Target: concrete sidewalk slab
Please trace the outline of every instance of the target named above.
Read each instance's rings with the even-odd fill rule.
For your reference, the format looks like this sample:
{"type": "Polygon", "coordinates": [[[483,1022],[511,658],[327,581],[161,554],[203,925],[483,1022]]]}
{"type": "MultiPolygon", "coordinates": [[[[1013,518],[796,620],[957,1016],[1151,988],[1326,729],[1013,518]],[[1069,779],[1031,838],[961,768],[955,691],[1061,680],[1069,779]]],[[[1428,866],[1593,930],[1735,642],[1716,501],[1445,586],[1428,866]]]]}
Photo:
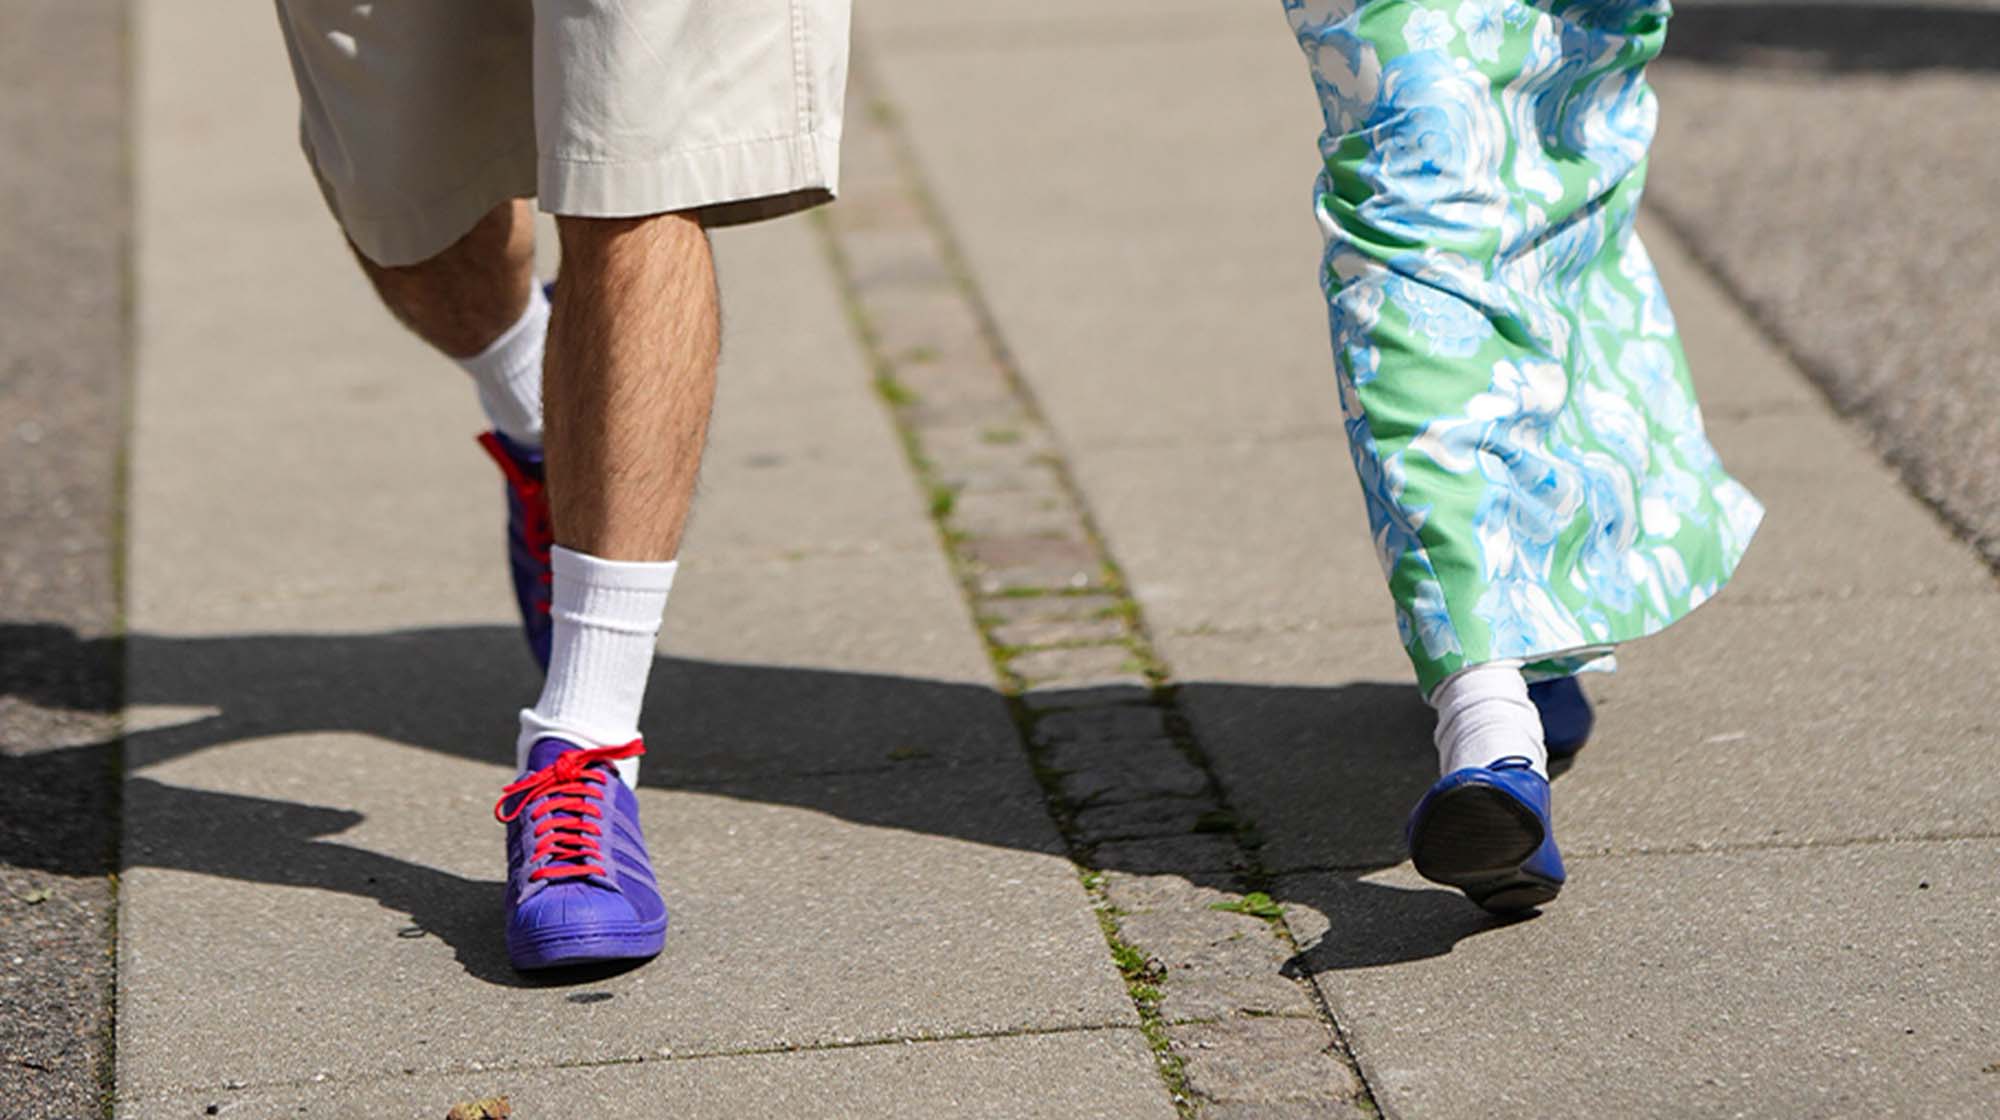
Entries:
{"type": "Polygon", "coordinates": [[[1311,942],[1301,961],[1339,992],[1337,1005],[1372,1084],[1398,1114],[1412,1117],[1563,1116],[1592,1117],[1985,1117],[2000,1103],[1990,1066],[2000,1035],[1988,1011],[2000,997],[2000,924],[1990,873],[2000,847],[1988,840],[1575,860],[1571,874],[1587,887],[1526,924],[1502,925],[1402,868],[1364,878],[1317,874],[1284,880],[1289,913],[1311,942]]]}
{"type": "Polygon", "coordinates": [[[591,1111],[717,1107],[735,1091],[747,1111],[781,1116],[809,1070],[854,1108],[894,1113],[964,1094],[980,1109],[1144,1116],[1170,1112],[1117,972],[990,678],[990,671],[806,223],[790,222],[717,237],[730,317],[712,464],[667,628],[646,731],[656,751],[640,795],[675,919],[663,959],[623,974],[528,983],[505,966],[500,941],[501,834],[489,807],[510,773],[513,712],[535,694],[502,567],[499,481],[469,440],[478,415],[459,375],[394,329],[352,267],[293,147],[292,94],[270,17],[219,11],[193,18],[139,14],[139,352],[131,498],[129,676],[136,734],[128,746],[118,1059],[120,1115],[152,1115],[154,1101],[211,1102],[227,1083],[345,1113],[431,1098],[436,1079],[507,1066],[534,1085],[577,1083],[553,1067],[601,1064],[591,1111]],[[773,1091],[741,1088],[742,1062],[666,1063],[662,1055],[750,1053],[825,1047],[823,1055],[743,1059],[772,1069],[773,1091]],[[915,1065],[869,1043],[1052,1032],[1076,1045],[1005,1038],[927,1051],[915,1065]],[[894,1079],[929,1072],[953,1081],[913,1091],[894,1079]]]}
{"type": "MultiPolygon", "coordinates": [[[[1664,230],[1646,232],[1670,289],[1720,452],[1774,510],[1733,587],[1695,618],[1623,653],[1624,673],[1589,684],[1601,707],[1597,740],[1556,783],[1560,835],[1577,856],[1574,884],[1543,919],[1500,928],[1457,896],[1410,880],[1400,839],[1404,813],[1435,776],[1427,712],[1415,696],[1356,512],[1335,522],[1354,487],[1338,448],[1322,311],[1312,287],[1307,191],[1317,130],[1306,75],[1275,11],[1237,13],[1189,40],[1120,40],[1118,27],[1144,21],[1140,5],[1115,6],[1059,35],[996,30],[986,16],[959,23],[891,3],[872,54],[1005,343],[1037,397],[1148,620],[1198,744],[1240,819],[1255,829],[1265,870],[1321,869],[1276,881],[1295,933],[1319,933],[1293,966],[1319,983],[1387,1114],[1430,1117],[1738,1114],[1819,1114],[1980,1115],[1992,1042],[1954,992],[1979,992],[2000,955],[1981,935],[1997,897],[1974,871],[2000,827],[1978,669],[1995,653],[1992,577],[1902,490],[1664,230]],[[1937,1028],[1921,1085],[1888,1076],[1906,1054],[1888,1026],[1901,994],[1920,989],[1918,1032],[1937,1028]],[[1919,930],[1896,884],[1926,860],[1953,868],[1954,901],[1919,930]],[[1664,971],[1618,951],[1663,929],[1691,930],[1664,971]],[[1889,970],[1879,988],[1864,969],[1834,970],[1847,946],[1889,970]],[[1805,1008],[1860,1007],[1855,1018],[1813,1023],[1805,1008]],[[1795,968],[1757,940],[1777,934],[1795,968]],[[1701,1017],[1717,1001],[1732,1015],[1718,1026],[1701,1017]]],[[[1204,882],[1216,870],[1184,859],[1182,873],[1204,882]]]]}
{"type": "Polygon", "coordinates": [[[1768,512],[1756,544],[1742,562],[1725,601],[1730,606],[1811,598],[1977,593],[1993,588],[1993,574],[1956,545],[1948,528],[1923,504],[1905,500],[1893,473],[1873,456],[1856,434],[1842,427],[1823,411],[1786,411],[1711,422],[1708,430],[1734,473],[1764,501],[1768,512]]]}
{"type": "Polygon", "coordinates": [[[673,919],[668,953],[650,967],[593,981],[543,984],[515,975],[504,961],[491,798],[509,769],[351,736],[289,736],[220,747],[145,770],[127,785],[129,894],[125,909],[119,1093],[129,1100],[173,1089],[328,1080],[336,1092],[405,1073],[647,1060],[663,1053],[722,1053],[1123,1024],[1133,1021],[1063,861],[1022,856],[1041,842],[1038,795],[995,796],[1011,783],[989,770],[933,771],[910,783],[893,774],[771,780],[735,796],[643,788],[640,797],[673,919]],[[837,811],[882,810],[918,790],[929,820],[902,818],[910,827],[862,827],[837,811]],[[943,839],[922,824],[979,842],[943,839]]]}
{"type": "Polygon", "coordinates": [[[1160,443],[1340,430],[1323,340],[1298,326],[1325,319],[1313,282],[1319,257],[1310,208],[1315,112],[1303,64],[1278,5],[1226,14],[1191,5],[1100,4],[1086,17],[1073,7],[1010,6],[1006,15],[937,12],[935,5],[893,0],[865,12],[862,43],[891,102],[918,139],[918,162],[932,184],[1023,369],[1034,371],[1036,390],[1073,457],[1132,441],[1160,443]],[[1284,97],[1266,96],[1278,74],[1287,79],[1284,97]],[[1132,423],[1133,402],[1146,401],[1146,423],[1132,423]],[[1247,336],[1259,340],[1254,359],[1241,348],[1247,336]],[[1270,152],[1290,155],[1273,175],[1270,152]]]}
{"type": "Polygon", "coordinates": [[[1989,45],[2000,37],[2000,11],[1988,0],[1954,3],[1882,2],[1859,6],[1830,5],[1805,20],[1779,5],[1697,1],[1679,5],[1655,81],[1662,108],[1650,198],[1845,412],[1856,417],[1906,478],[1981,547],[1989,562],[2000,561],[2000,370],[1994,323],[2000,315],[2000,237],[1995,236],[1989,185],[2000,177],[2000,152],[1990,141],[2000,82],[1989,45]]]}
{"type": "MultiPolygon", "coordinates": [[[[1824,601],[1716,609],[1621,652],[1621,672],[1587,682],[1600,709],[1596,739],[1555,782],[1565,852],[1634,852],[2000,834],[2000,787],[1982,760],[1993,747],[1989,705],[1980,679],[1962,672],[1966,651],[1988,643],[2000,616],[1992,596],[1824,601]],[[1885,666],[1878,651],[1896,648],[1899,663],[1885,666]]],[[[1276,872],[1315,867],[1372,868],[1403,861],[1403,816],[1436,776],[1428,744],[1431,717],[1414,693],[1392,634],[1345,630],[1169,640],[1186,711],[1234,801],[1260,826],[1265,866],[1276,872]]]]}
{"type": "Polygon", "coordinates": [[[1376,568],[1375,554],[1343,434],[1332,432],[1283,438],[1187,441],[1158,446],[1128,446],[1077,452],[1072,458],[1103,530],[1117,543],[1117,554],[1156,631],[1175,636],[1273,629],[1321,629],[1346,625],[1379,625],[1391,615],[1384,589],[1343,579],[1342,574],[1376,568]],[[1175,519],[1160,518],[1157,502],[1166,494],[1179,506],[1175,519]],[[1217,477],[1233,481],[1227,489],[1212,484],[1217,477]]]}
{"type": "MultiPolygon", "coordinates": [[[[549,1120],[591,1120],[631,1113],[703,1120],[744,1117],[859,1116],[921,1120],[941,1116],[1014,1120],[1162,1120],[1175,1114],[1147,1070],[1143,1042],[1127,1031],[1069,1031],[1007,1038],[874,1045],[822,1051],[701,1057],[554,1070],[495,1069],[403,1078],[355,1087],[348,1101],[351,1116],[442,1116],[456,1101],[505,1095],[517,1116],[549,1120]]],[[[161,1115],[263,1116],[312,1111],[322,1106],[323,1094],[311,1084],[163,1095],[145,1106],[161,1115]]]]}

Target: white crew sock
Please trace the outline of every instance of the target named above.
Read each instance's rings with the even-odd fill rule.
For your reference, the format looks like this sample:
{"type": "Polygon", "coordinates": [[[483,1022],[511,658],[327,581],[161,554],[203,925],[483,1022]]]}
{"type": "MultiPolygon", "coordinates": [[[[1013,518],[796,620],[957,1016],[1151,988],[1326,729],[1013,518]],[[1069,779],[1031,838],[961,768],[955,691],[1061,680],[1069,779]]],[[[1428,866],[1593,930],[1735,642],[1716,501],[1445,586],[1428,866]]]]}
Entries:
{"type": "MultiPolygon", "coordinates": [[[[656,639],[677,566],[675,562],[629,562],[605,560],[557,546],[553,548],[553,631],[551,659],[545,685],[536,707],[522,711],[516,768],[525,769],[530,749],[539,738],[553,734],[588,748],[618,746],[638,737],[638,720],[655,649],[656,639]]],[[[638,758],[614,763],[627,785],[637,787],[638,758]]]]}
{"type": "Polygon", "coordinates": [[[1537,773],[1547,778],[1547,756],[1539,714],[1528,695],[1521,660],[1493,661],[1469,667],[1449,677],[1435,689],[1428,700],[1439,716],[1434,738],[1443,775],[1468,767],[1484,767],[1506,756],[1528,757],[1537,773]]]}
{"type": "Polygon", "coordinates": [[[457,362],[472,377],[481,407],[494,429],[516,442],[535,449],[542,445],[542,369],[550,310],[550,305],[540,284],[534,284],[527,308],[520,319],[480,353],[457,362]]]}

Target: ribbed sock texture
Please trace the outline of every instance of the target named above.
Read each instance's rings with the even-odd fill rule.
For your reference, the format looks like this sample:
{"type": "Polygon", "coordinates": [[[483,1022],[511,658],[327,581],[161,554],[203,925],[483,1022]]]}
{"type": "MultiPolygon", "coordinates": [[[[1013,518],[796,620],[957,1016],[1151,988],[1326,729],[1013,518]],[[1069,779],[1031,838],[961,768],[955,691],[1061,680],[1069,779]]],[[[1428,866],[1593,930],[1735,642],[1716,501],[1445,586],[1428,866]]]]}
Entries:
{"type": "Polygon", "coordinates": [[[1442,774],[1469,767],[1483,767],[1508,756],[1528,757],[1537,773],[1547,777],[1547,756],[1539,714],[1529,696],[1520,661],[1495,661],[1467,668],[1446,679],[1432,694],[1429,701],[1439,715],[1434,737],[1442,774]]]}
{"type": "Polygon", "coordinates": [[[457,362],[473,379],[480,405],[494,429],[518,443],[540,448],[543,436],[542,405],[542,368],[550,310],[550,305],[540,284],[534,285],[529,302],[521,318],[481,353],[457,362]]]}
{"type": "MultiPolygon", "coordinates": [[[[553,549],[553,630],[550,666],[541,696],[534,708],[522,712],[516,767],[524,768],[530,748],[542,736],[553,734],[588,747],[619,746],[638,736],[638,721],[660,626],[677,565],[672,561],[655,563],[607,561],[558,546],[553,549]]],[[[637,785],[638,759],[616,763],[628,785],[637,785]]]]}

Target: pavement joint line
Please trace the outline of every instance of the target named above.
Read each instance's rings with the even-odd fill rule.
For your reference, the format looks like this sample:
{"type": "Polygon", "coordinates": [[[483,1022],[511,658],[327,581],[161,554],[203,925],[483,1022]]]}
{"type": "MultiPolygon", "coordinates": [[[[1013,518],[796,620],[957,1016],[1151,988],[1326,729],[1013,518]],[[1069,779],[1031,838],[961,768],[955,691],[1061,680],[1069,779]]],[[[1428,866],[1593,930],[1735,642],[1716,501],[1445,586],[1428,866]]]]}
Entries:
{"type": "Polygon", "coordinates": [[[855,542],[850,544],[822,547],[774,550],[758,549],[705,549],[702,554],[703,566],[707,568],[804,563],[822,559],[843,559],[861,556],[906,555],[921,553],[930,546],[913,542],[899,542],[884,544],[869,542],[855,542]]]}
{"type": "Polygon", "coordinates": [[[1202,624],[1170,628],[1163,631],[1166,636],[1176,638],[1249,638],[1308,633],[1374,632],[1383,629],[1383,624],[1391,618],[1391,611],[1385,599],[1382,619],[1369,621],[1306,620],[1288,623],[1202,624]]]}
{"type": "MultiPolygon", "coordinates": [[[[1966,596],[1981,599],[1991,593],[1984,588],[1970,584],[1956,585],[1921,584],[1903,590],[1850,588],[1810,590],[1793,593],[1752,591],[1726,599],[1719,597],[1704,605],[1718,604],[1736,610],[1815,603],[1861,603],[1918,601],[1966,596]]],[[[1994,579],[2000,583],[2000,572],[1995,572],[1994,579]]]]}
{"type": "Polygon", "coordinates": [[[1266,36],[1241,32],[1235,20],[1181,13],[1173,19],[1135,28],[1128,21],[1089,17],[1040,20],[1030,23],[1013,19],[987,20],[972,24],[960,21],[877,30],[870,41],[895,53],[935,55],[973,51],[1017,53],[1081,48],[1174,46],[1212,43],[1219,37],[1260,41],[1266,36]]]}
{"type": "Polygon", "coordinates": [[[292,1089],[317,1085],[370,1083],[386,1077],[442,1077],[563,1070],[582,1070],[675,1062],[829,1052],[902,1045],[922,1045],[1102,1033],[1123,1033],[1138,1029],[1129,1023],[1112,1022],[998,1030],[894,1035],[803,1044],[707,1050],[661,1052],[546,1062],[471,1062],[428,1068],[407,1067],[395,1070],[359,1071],[341,1075],[321,1074],[310,1077],[262,1081],[227,1082],[223,1084],[165,1084],[143,1095],[120,1095],[114,1103],[141,1104],[154,1097],[169,1094],[212,1093],[292,1089]]]}
{"type": "Polygon", "coordinates": [[[1722,404],[1702,406],[1702,419],[1707,426],[1719,423],[1742,423],[1765,419],[1818,415],[1822,414],[1822,406],[1812,399],[1788,400],[1746,405],[1722,404]]]}
{"type": "MultiPolygon", "coordinates": [[[[1818,851],[1905,845],[1969,843],[2000,840],[2000,832],[1974,831],[1926,834],[1864,836],[1811,840],[1730,843],[1710,845],[1681,845],[1657,848],[1603,848],[1563,852],[1565,861],[1606,862],[1657,857],[1682,857],[1792,851],[1818,851]]],[[[1294,866],[1271,872],[1276,879],[1321,874],[1353,874],[1361,876],[1386,870],[1378,860],[1355,864],[1310,864],[1294,866]]]]}
{"type": "MultiPolygon", "coordinates": [[[[1161,1006],[1178,991],[1225,990],[1229,976],[1196,974],[1190,962],[1177,971],[1129,939],[1118,901],[1128,884],[1109,878],[1098,856],[1103,845],[1150,847],[1154,858],[1132,855],[1131,865],[1165,872],[1132,878],[1179,883],[1176,904],[1147,914],[1171,913],[1179,925],[1161,935],[1186,941],[1212,913],[1194,879],[1215,868],[1239,904],[1271,880],[1258,865],[1256,833],[1233,807],[1179,707],[1170,674],[1040,404],[1023,376],[922,172],[914,151],[858,50],[850,72],[851,98],[863,107],[846,137],[853,153],[842,204],[813,217],[884,407],[892,420],[1015,721],[1020,740],[1155,1057],[1155,1069],[1179,1116],[1197,1118],[1206,1103],[1228,1099],[1230,1074],[1209,1044],[1182,1046],[1161,1006]],[[1129,840],[1090,828],[1082,808],[1120,782],[1152,795],[1188,793],[1176,805],[1207,805],[1191,824],[1129,840]],[[1034,512],[1042,533],[1010,533],[1003,515],[968,524],[960,500],[974,494],[1001,495],[1034,512]],[[1058,633],[1045,648],[1026,650],[999,641],[999,604],[1058,633]],[[1112,608],[1092,621],[1119,620],[1122,634],[1082,640],[1091,622],[1060,613],[1066,600],[1085,593],[1111,600],[1112,608]],[[968,428],[1012,433],[1008,439],[966,441],[968,428]],[[910,260],[922,260],[929,283],[908,282],[910,260]],[[937,314],[938,305],[955,305],[959,314],[937,314]]],[[[1278,987],[1287,1006],[1320,1026],[1327,1044],[1303,1059],[1306,1077],[1325,1078],[1320,1061],[1338,1063],[1341,1085],[1326,1092],[1370,1117],[1382,1112],[1345,1032],[1311,976],[1289,975],[1280,965],[1301,951],[1281,912],[1257,916],[1271,937],[1250,939],[1272,958],[1259,964],[1290,981],[1278,987]]],[[[1265,1054],[1233,1054],[1246,1069],[1265,1054]]]]}
{"type": "Polygon", "coordinates": [[[721,776],[674,777],[672,788],[677,792],[688,792],[714,796],[732,796],[728,791],[748,780],[778,777],[790,779],[806,779],[870,777],[891,773],[907,773],[913,770],[997,768],[1011,764],[1011,760],[989,759],[961,759],[927,753],[898,760],[862,766],[815,769],[762,768],[721,776]]]}
{"type": "Polygon", "coordinates": [[[1658,848],[1620,848],[1587,850],[1576,853],[1575,859],[1610,861],[1661,856],[1671,857],[1776,851],[1837,850],[1851,848],[1941,843],[1965,843],[2000,840],[2000,831],[1969,831],[1908,834],[1882,834],[1825,839],[1777,840],[1709,845],[1676,845],[1658,848]]]}
{"type": "Polygon", "coordinates": [[[1252,450],[1277,445],[1306,444],[1330,439],[1341,441],[1341,447],[1345,446],[1345,430],[1335,425],[1308,425],[1300,427],[1281,429],[1248,437],[1237,435],[1222,437],[1193,434],[1152,437],[1116,437],[1094,441],[1091,450],[1093,454],[1112,452],[1195,448],[1204,449],[1252,450]]]}
{"type": "Polygon", "coordinates": [[[130,544],[134,435],[137,425],[138,304],[137,201],[139,175],[135,111],[131,105],[139,56],[134,15],[129,6],[119,7],[115,34],[116,68],[126,109],[120,114],[117,165],[119,204],[128,216],[118,254],[118,364],[108,549],[109,575],[112,608],[109,631],[119,648],[109,661],[111,714],[109,748],[106,754],[107,857],[109,897],[103,929],[109,958],[98,1041],[97,1098],[101,1120],[113,1120],[117,1105],[118,1029],[121,989],[125,893],[123,889],[125,808],[123,795],[129,773],[127,748],[129,667],[125,650],[129,632],[130,544]]]}
{"type": "MultiPolygon", "coordinates": [[[[1984,587],[1970,584],[1925,584],[1901,590],[1844,588],[1795,592],[1732,591],[1731,596],[1712,599],[1704,607],[1719,611],[1742,611],[1825,603],[1881,603],[1910,602],[1963,597],[1979,600],[1990,594],[1984,587]]],[[[1308,619],[1290,622],[1264,623],[1205,623],[1167,628],[1159,632],[1167,637],[1187,639],[1214,638],[1250,638],[1315,633],[1338,634],[1377,631],[1383,625],[1379,621],[1308,619]]],[[[2000,584],[2000,571],[1993,578],[2000,584]]],[[[1389,613],[1385,602],[1384,617],[1389,613]]]]}

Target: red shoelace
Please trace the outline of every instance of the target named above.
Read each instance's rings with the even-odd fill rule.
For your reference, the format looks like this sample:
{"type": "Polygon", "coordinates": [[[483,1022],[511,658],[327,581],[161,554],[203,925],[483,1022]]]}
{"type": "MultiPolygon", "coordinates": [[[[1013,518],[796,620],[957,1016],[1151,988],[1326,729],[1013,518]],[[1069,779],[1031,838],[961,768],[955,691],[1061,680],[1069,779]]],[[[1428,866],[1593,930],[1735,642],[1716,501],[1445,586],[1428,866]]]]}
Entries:
{"type": "Polygon", "coordinates": [[[525,543],[540,567],[539,581],[545,589],[538,605],[543,614],[550,614],[552,577],[550,557],[554,539],[544,482],[528,475],[507,451],[495,433],[487,432],[478,436],[478,441],[500,468],[522,512],[521,527],[525,543]]]}
{"type": "Polygon", "coordinates": [[[607,780],[617,780],[612,770],[592,768],[594,763],[637,757],[644,753],[643,741],[636,739],[621,746],[569,751],[558,756],[555,762],[506,786],[494,809],[495,818],[503,823],[514,821],[532,803],[528,816],[538,843],[531,858],[537,862],[547,857],[556,862],[531,872],[531,881],[608,874],[599,862],[602,810],[607,780]]]}

